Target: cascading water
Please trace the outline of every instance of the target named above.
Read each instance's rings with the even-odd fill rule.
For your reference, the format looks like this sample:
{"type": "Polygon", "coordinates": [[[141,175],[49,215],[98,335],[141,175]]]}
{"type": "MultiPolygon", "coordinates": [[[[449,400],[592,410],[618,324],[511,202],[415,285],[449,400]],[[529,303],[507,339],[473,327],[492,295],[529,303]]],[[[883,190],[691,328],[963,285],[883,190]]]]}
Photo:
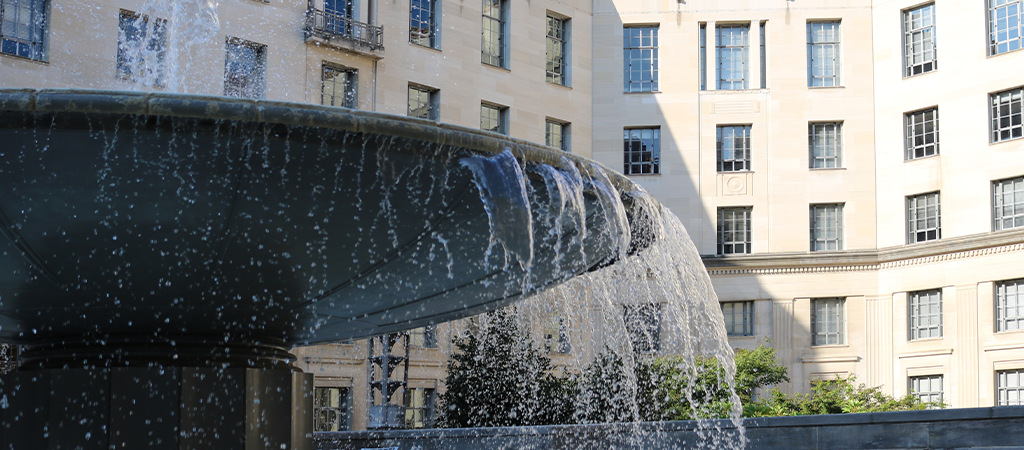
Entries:
{"type": "MultiPolygon", "coordinates": [[[[696,252],[678,221],[629,180],[587,160],[515,141],[403,118],[302,105],[246,100],[217,100],[178,95],[113,92],[0,90],[0,129],[5,146],[0,152],[0,223],[6,239],[0,257],[0,340],[28,344],[23,370],[0,384],[11,410],[50,417],[16,389],[35,370],[60,380],[66,370],[98,370],[80,412],[90,433],[104,433],[113,445],[156,433],[186,445],[189,439],[217,441],[219,434],[183,435],[175,429],[120,431],[90,409],[136,394],[119,393],[119,374],[156,367],[159,372],[131,375],[132,380],[159,379],[173,391],[171,404],[134,403],[124,414],[140,417],[166,410],[181,417],[179,424],[214,420],[185,393],[208,392],[236,399],[215,384],[282,370],[279,392],[300,403],[303,376],[288,369],[287,347],[386,333],[478,314],[541,293],[522,308],[558,309],[587,339],[576,366],[604,351],[635,367],[636,337],[629,316],[660,313],[661,350],[679,356],[682,372],[693,373],[700,356],[730,362],[720,313],[696,252]],[[563,287],[554,286],[590,271],[563,287]]],[[[23,437],[34,446],[76,442],[75,430],[50,435],[30,430],[23,437]]],[[[585,390],[575,417],[582,422],[608,421],[589,412],[585,390]]],[[[616,420],[641,419],[644,406],[633,401],[616,420]]],[[[613,388],[627,397],[638,388],[627,372],[626,380],[613,388]]],[[[296,421],[271,441],[292,439],[296,421]]],[[[224,427],[242,426],[219,415],[224,427]]]]}

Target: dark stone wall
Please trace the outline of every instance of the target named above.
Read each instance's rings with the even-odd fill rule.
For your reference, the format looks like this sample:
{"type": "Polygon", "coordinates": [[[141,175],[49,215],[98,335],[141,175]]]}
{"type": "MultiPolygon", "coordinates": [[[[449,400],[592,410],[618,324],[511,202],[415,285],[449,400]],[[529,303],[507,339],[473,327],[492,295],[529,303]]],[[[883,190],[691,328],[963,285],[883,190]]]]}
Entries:
{"type": "Polygon", "coordinates": [[[430,430],[374,431],[314,433],[314,448],[321,450],[354,450],[380,448],[404,450],[474,450],[507,449],[553,450],[586,449],[731,449],[730,442],[738,442],[737,436],[743,432],[747,450],[910,450],[945,449],[1024,450],[1024,406],[922,411],[744,419],[742,432],[732,420],[717,420],[700,423],[691,421],[653,423],[430,430]]]}

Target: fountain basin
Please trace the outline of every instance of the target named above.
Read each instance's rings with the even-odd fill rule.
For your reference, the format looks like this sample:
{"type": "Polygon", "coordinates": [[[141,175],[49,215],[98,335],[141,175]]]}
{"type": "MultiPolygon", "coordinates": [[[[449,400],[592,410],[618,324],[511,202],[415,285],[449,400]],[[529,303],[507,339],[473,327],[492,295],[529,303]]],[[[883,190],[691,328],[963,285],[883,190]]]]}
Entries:
{"type": "MultiPolygon", "coordinates": [[[[109,339],[133,342],[137,346],[173,346],[186,339],[285,347],[376,335],[473,315],[534,293],[650,244],[657,207],[630,180],[589,160],[534,144],[486,132],[410,118],[315,105],[175,94],[73,90],[6,90],[0,92],[0,237],[0,341],[29,345],[42,351],[73,341],[81,347],[103,347],[109,339]],[[515,192],[481,192],[481,181],[465,163],[466,158],[494,157],[506,151],[516,158],[530,204],[516,203],[515,192]],[[580,178],[586,220],[580,220],[544,175],[552,169],[580,178]],[[528,212],[530,233],[496,238],[493,211],[528,212]],[[628,231],[614,229],[623,210],[631,222],[628,231]]],[[[52,366],[66,363],[52,352],[45,359],[52,366]]],[[[131,357],[100,352],[99,359],[131,357]]]]}

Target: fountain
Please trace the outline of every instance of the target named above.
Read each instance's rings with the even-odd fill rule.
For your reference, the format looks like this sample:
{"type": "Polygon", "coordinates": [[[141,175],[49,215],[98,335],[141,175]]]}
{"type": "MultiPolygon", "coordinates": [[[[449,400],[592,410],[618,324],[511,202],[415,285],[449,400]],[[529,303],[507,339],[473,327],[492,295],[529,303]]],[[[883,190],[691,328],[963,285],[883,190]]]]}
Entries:
{"type": "Polygon", "coordinates": [[[0,89],[0,241],[0,341],[23,345],[21,370],[0,378],[0,443],[6,448],[312,448],[312,377],[293,368],[289,347],[376,335],[473,315],[508,304],[627,257],[657,240],[662,210],[637,185],[595,162],[521,141],[469,129],[395,116],[302,104],[171,94],[110,91],[0,89]]]}

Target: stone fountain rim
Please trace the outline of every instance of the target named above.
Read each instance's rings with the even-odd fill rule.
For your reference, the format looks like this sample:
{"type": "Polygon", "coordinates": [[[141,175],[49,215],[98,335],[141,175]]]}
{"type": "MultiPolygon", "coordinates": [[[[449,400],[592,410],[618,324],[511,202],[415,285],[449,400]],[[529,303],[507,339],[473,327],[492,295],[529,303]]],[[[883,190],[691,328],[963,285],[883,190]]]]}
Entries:
{"type": "Polygon", "coordinates": [[[638,185],[627,177],[597,161],[521,139],[453,124],[378,112],[311,104],[281,101],[189,94],[116,90],[0,88],[0,111],[18,111],[40,113],[81,113],[179,117],[299,126],[403,137],[445,145],[451,145],[487,154],[498,154],[510,148],[516,156],[531,162],[565,168],[565,160],[571,161],[581,173],[592,175],[594,166],[602,168],[618,192],[628,195],[638,189],[638,185]]]}

